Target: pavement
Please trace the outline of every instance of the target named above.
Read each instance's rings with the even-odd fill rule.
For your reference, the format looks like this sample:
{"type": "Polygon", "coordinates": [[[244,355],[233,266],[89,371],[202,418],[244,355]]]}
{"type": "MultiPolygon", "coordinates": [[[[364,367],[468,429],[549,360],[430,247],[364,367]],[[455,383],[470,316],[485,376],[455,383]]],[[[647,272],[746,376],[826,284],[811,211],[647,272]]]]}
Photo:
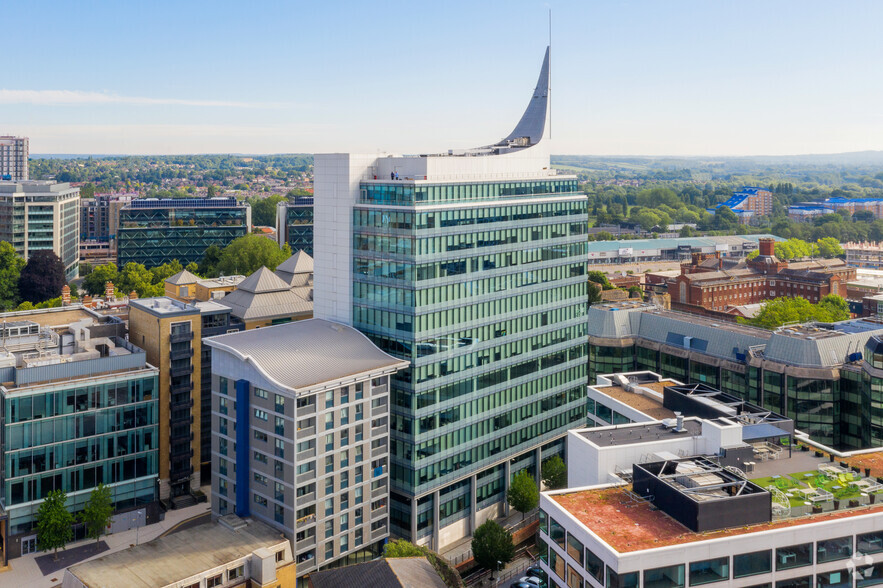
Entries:
{"type": "MultiPolygon", "coordinates": [[[[66,565],[70,566],[125,549],[138,543],[143,543],[184,527],[205,522],[205,515],[210,512],[210,501],[185,508],[167,511],[163,521],[135,529],[103,536],[102,541],[108,548],[99,553],[95,551],[96,540],[89,539],[69,544],[65,551],[59,551],[59,558],[68,553],[81,556],[77,561],[71,561],[71,556],[65,557],[66,565]]],[[[47,575],[42,573],[37,560],[47,556],[43,551],[9,560],[9,570],[0,572],[0,586],[36,588],[49,588],[60,587],[64,576],[64,568],[47,575]]],[[[203,488],[204,493],[209,488],[203,488]]]]}

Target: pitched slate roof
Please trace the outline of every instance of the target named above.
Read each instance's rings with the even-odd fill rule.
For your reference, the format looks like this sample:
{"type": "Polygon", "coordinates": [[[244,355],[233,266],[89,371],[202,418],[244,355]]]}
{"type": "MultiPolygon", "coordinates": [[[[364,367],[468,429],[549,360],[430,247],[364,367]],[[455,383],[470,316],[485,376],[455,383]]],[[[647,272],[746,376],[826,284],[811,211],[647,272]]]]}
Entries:
{"type": "Polygon", "coordinates": [[[231,314],[243,320],[265,319],[280,318],[312,311],[312,302],[292,291],[289,285],[266,267],[262,267],[242,281],[236,289],[217,302],[231,308],[231,314]]]}
{"type": "Polygon", "coordinates": [[[166,279],[165,282],[174,285],[186,285],[193,284],[199,281],[201,279],[185,269],[166,279]]]}
{"type": "Polygon", "coordinates": [[[308,284],[314,271],[314,263],[312,257],[302,250],[299,250],[276,268],[275,274],[291,286],[304,286],[308,284]]]}

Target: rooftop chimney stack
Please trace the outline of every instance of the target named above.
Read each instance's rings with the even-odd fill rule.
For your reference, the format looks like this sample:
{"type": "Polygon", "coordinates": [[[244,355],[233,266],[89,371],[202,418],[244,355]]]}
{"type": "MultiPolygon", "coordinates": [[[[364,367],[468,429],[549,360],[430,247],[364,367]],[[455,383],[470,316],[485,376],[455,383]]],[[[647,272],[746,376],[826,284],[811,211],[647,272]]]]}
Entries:
{"type": "Polygon", "coordinates": [[[774,254],[775,240],[771,238],[760,238],[758,242],[759,246],[759,254],[763,256],[773,256],[774,254]]]}
{"type": "Polygon", "coordinates": [[[66,284],[62,289],[62,295],[61,293],[62,302],[62,306],[66,306],[70,305],[71,301],[71,291],[70,286],[66,284]]]}
{"type": "Polygon", "coordinates": [[[114,301],[115,297],[114,285],[111,281],[107,281],[105,287],[105,299],[108,303],[114,301]]]}

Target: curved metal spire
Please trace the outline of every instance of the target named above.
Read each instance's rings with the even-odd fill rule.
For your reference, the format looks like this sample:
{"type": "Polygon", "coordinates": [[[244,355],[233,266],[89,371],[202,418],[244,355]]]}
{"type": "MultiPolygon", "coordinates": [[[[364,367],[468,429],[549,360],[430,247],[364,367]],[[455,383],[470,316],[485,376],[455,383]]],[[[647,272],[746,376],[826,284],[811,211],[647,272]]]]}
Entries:
{"type": "Polygon", "coordinates": [[[536,87],[525,111],[515,128],[501,143],[516,141],[523,138],[527,138],[527,146],[537,144],[545,137],[549,105],[550,77],[550,47],[547,47],[536,87]]]}

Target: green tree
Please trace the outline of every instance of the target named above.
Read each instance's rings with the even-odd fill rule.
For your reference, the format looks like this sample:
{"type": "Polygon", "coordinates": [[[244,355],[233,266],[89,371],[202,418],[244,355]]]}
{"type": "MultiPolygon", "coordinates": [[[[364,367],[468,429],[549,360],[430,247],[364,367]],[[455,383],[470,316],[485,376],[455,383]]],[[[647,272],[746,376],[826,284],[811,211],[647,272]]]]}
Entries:
{"type": "Polygon", "coordinates": [[[101,296],[105,291],[105,284],[109,281],[117,285],[119,281],[119,273],[116,264],[112,263],[96,266],[83,281],[82,286],[85,292],[93,296],[101,296]]]}
{"type": "Polygon", "coordinates": [[[539,498],[539,493],[536,482],[527,470],[521,470],[514,475],[507,494],[507,500],[510,506],[524,515],[538,506],[539,498]]]}
{"type": "Polygon", "coordinates": [[[642,288],[638,285],[634,285],[630,287],[629,286],[628,290],[630,298],[643,298],[644,293],[642,288]]]}
{"type": "Polygon", "coordinates": [[[849,303],[843,298],[834,294],[825,295],[819,302],[817,306],[829,314],[827,320],[832,322],[850,319],[849,303]]]}
{"type": "Polygon", "coordinates": [[[495,521],[489,519],[475,530],[471,544],[474,560],[482,567],[494,571],[499,571],[498,563],[505,565],[514,558],[515,550],[511,534],[495,521]]]}
{"type": "Polygon", "coordinates": [[[250,199],[252,210],[252,221],[254,226],[275,226],[276,222],[276,207],[278,203],[284,201],[285,197],[278,195],[273,195],[263,198],[259,197],[250,199]]]}
{"type": "Polygon", "coordinates": [[[604,272],[597,270],[593,270],[588,272],[588,280],[597,284],[601,285],[603,290],[608,290],[615,289],[615,286],[610,282],[608,278],[604,272]]]}
{"type": "Polygon", "coordinates": [[[290,247],[285,244],[288,249],[288,254],[273,241],[262,236],[252,234],[248,234],[233,241],[223,249],[216,270],[226,275],[242,274],[247,276],[265,265],[269,270],[275,270],[277,266],[290,256],[290,247]]]}
{"type": "Polygon", "coordinates": [[[404,539],[400,539],[398,540],[390,540],[384,547],[384,552],[383,557],[388,558],[421,557],[425,555],[424,551],[419,547],[404,539]]]}
{"type": "Polygon", "coordinates": [[[90,263],[86,262],[80,262],[79,267],[79,273],[80,277],[84,278],[92,273],[93,267],[90,263]]]}
{"type": "Polygon", "coordinates": [[[825,237],[817,240],[817,244],[819,253],[822,257],[829,258],[837,257],[843,255],[844,251],[838,240],[832,237],[825,237]]]}
{"type": "Polygon", "coordinates": [[[185,268],[188,272],[192,273],[195,275],[199,276],[199,268],[197,263],[195,262],[189,262],[185,268]]]}
{"type": "Polygon", "coordinates": [[[760,250],[756,249],[752,251],[746,256],[747,261],[755,258],[759,256],[759,251],[760,250]]]}
{"type": "Polygon", "coordinates": [[[19,295],[18,284],[21,272],[25,265],[24,259],[17,254],[13,246],[9,243],[5,241],[0,241],[0,310],[8,310],[15,307],[19,301],[19,295]]]}
{"type": "Polygon", "coordinates": [[[64,265],[59,257],[52,250],[38,250],[30,255],[29,260],[21,271],[18,283],[19,293],[24,300],[37,303],[59,296],[66,282],[64,265]]]}
{"type": "Polygon", "coordinates": [[[548,489],[558,489],[565,488],[567,484],[567,471],[565,463],[560,456],[556,454],[542,463],[542,481],[548,489]]]}
{"type": "Polygon", "coordinates": [[[740,319],[740,322],[768,329],[774,329],[785,324],[798,323],[803,323],[811,321],[828,322],[834,322],[848,319],[850,315],[847,301],[840,297],[835,295],[827,295],[816,305],[801,297],[782,297],[767,301],[763,303],[759,312],[752,319],[740,319]]]}
{"type": "Polygon", "coordinates": [[[671,188],[661,187],[655,187],[643,190],[636,195],[636,202],[638,206],[650,208],[654,208],[660,205],[666,205],[675,208],[685,207],[683,202],[671,188]]]}
{"type": "Polygon", "coordinates": [[[215,197],[217,194],[217,189],[215,185],[211,183],[208,187],[207,192],[207,197],[212,198],[210,197],[215,197]]]}
{"type": "Polygon", "coordinates": [[[198,275],[206,277],[217,277],[219,274],[217,267],[221,257],[222,249],[216,245],[211,245],[206,250],[203,257],[198,266],[198,275]]]}
{"type": "Polygon", "coordinates": [[[154,284],[163,282],[168,278],[182,271],[183,267],[181,263],[177,259],[173,259],[172,261],[156,267],[151,268],[150,271],[153,277],[152,281],[154,284]]]}
{"type": "Polygon", "coordinates": [[[113,506],[110,488],[101,483],[93,489],[88,500],[79,516],[81,522],[85,524],[87,536],[96,539],[96,550],[102,535],[110,523],[113,512],[113,506]]]}
{"type": "Polygon", "coordinates": [[[42,551],[54,550],[54,558],[57,559],[57,548],[64,548],[68,541],[72,541],[74,517],[66,508],[65,504],[67,499],[65,492],[61,490],[49,491],[40,505],[36,514],[37,528],[37,547],[42,551]]]}
{"type": "Polygon", "coordinates": [[[120,283],[116,284],[118,291],[126,293],[133,291],[137,292],[139,298],[144,298],[164,295],[164,285],[161,283],[154,283],[154,274],[142,264],[134,262],[129,262],[123,268],[118,277],[120,283]]]}
{"type": "Polygon", "coordinates": [[[735,228],[739,225],[739,220],[737,215],[728,206],[720,206],[715,212],[713,222],[713,228],[721,230],[731,230],[735,228]]]}

